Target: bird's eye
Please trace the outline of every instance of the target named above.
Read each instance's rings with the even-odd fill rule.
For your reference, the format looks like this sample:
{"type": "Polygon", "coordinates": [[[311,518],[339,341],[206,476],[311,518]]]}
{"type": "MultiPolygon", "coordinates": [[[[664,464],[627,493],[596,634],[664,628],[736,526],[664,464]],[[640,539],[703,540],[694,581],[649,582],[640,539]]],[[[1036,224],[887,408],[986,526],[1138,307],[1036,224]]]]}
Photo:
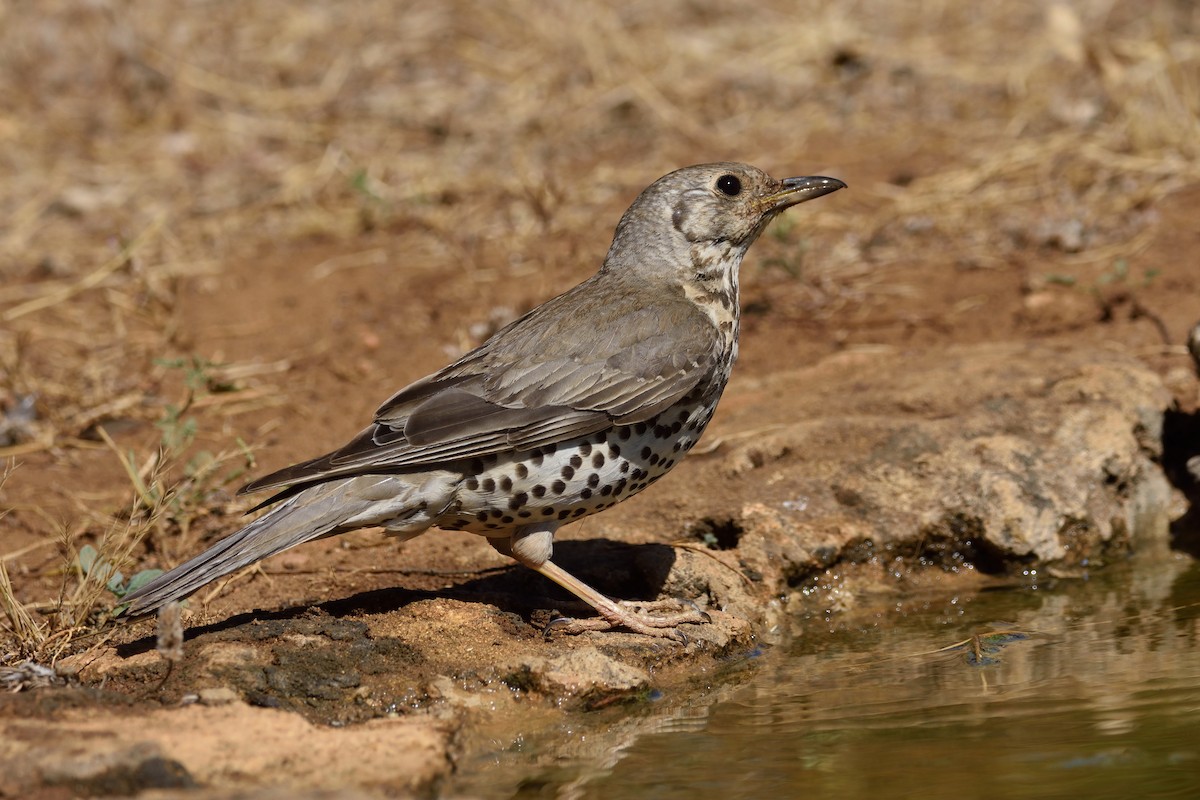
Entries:
{"type": "Polygon", "coordinates": [[[717,189],[726,195],[732,197],[738,195],[742,189],[741,181],[735,175],[729,174],[725,174],[718,178],[716,185],[717,189]]]}

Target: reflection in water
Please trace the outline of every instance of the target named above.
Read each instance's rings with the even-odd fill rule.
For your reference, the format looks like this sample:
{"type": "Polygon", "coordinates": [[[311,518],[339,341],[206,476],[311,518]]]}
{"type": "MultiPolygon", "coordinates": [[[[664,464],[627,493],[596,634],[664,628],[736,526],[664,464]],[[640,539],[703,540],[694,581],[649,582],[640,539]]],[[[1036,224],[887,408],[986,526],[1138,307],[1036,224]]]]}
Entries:
{"type": "Polygon", "coordinates": [[[597,730],[555,731],[493,761],[489,768],[465,764],[462,791],[484,797],[638,798],[880,797],[1200,797],[1200,564],[1170,556],[1165,560],[1047,587],[988,592],[968,600],[940,598],[921,613],[881,616],[865,625],[801,623],[794,642],[767,656],[746,682],[720,691],[689,707],[653,708],[643,717],[621,712],[596,716],[597,730]]]}

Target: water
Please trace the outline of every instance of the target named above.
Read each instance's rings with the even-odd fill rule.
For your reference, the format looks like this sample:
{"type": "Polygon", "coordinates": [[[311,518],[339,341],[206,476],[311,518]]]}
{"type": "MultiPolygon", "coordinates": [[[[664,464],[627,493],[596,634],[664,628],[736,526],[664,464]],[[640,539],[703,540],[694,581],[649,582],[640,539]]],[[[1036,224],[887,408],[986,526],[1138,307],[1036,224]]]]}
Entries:
{"type": "Polygon", "coordinates": [[[639,798],[891,798],[1200,798],[1200,563],[1170,556],[1150,563],[1109,570],[1097,577],[982,593],[971,598],[935,597],[866,620],[814,619],[797,626],[797,637],[752,662],[747,679],[690,702],[665,699],[639,712],[615,709],[461,765],[460,791],[482,797],[639,798]]]}

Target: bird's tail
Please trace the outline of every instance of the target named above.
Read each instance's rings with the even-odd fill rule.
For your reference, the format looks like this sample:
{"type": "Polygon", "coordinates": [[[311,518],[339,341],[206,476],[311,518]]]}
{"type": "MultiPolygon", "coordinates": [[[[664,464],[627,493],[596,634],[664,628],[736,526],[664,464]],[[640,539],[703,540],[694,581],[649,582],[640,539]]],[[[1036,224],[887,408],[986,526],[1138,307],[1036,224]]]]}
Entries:
{"type": "Polygon", "coordinates": [[[135,616],[153,612],[168,602],[181,599],[216,579],[299,544],[356,528],[382,525],[397,533],[415,535],[429,526],[428,503],[421,502],[419,486],[394,476],[363,476],[311,486],[297,493],[232,535],[123,598],[122,616],[135,616]]]}

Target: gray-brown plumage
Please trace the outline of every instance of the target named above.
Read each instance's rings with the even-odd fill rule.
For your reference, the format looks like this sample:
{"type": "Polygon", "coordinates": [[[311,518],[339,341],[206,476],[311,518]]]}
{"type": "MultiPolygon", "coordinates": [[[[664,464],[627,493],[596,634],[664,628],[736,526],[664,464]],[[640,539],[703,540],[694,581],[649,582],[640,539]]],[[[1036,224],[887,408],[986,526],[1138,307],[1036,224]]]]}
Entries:
{"type": "Polygon", "coordinates": [[[125,598],[129,615],[150,612],[223,575],[303,542],[358,528],[376,526],[409,538],[433,526],[482,534],[502,552],[554,580],[597,609],[600,620],[578,620],[560,627],[571,631],[619,626],[651,635],[674,636],[677,623],[699,619],[698,613],[659,617],[635,613],[579,581],[550,562],[554,531],[563,524],[606,508],[638,492],[672,468],[697,441],[715,409],[738,351],[738,270],[744,254],[772,218],[785,208],[845,187],[836,178],[806,177],[777,181],[748,164],[722,163],[681,168],[648,186],[623,216],[599,273],[526,314],[448,367],[399,391],[379,408],[373,423],[341,449],[258,479],[242,491],[281,490],[263,504],[271,509],[238,532],[125,598]]]}

